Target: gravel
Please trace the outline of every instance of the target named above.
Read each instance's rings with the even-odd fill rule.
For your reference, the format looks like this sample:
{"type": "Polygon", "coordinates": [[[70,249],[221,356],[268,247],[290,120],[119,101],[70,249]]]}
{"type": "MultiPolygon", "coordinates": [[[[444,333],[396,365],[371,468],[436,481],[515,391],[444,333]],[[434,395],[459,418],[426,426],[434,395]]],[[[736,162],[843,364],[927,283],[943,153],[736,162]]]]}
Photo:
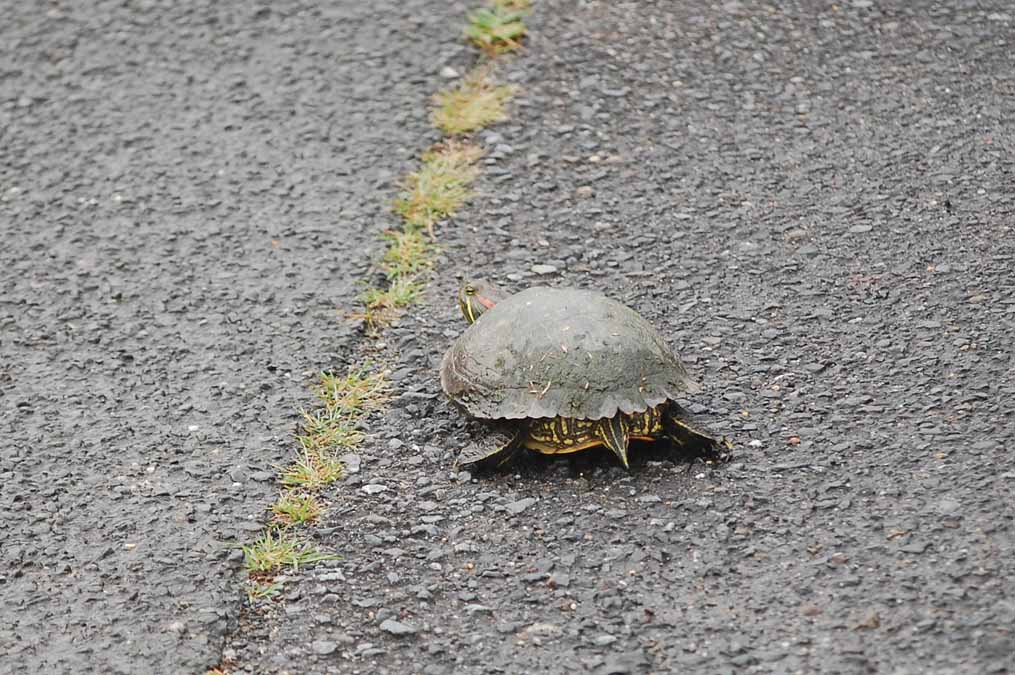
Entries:
{"type": "MultiPolygon", "coordinates": [[[[409,372],[400,387],[437,395],[391,411],[376,445],[363,448],[365,481],[391,485],[393,500],[382,502],[336,489],[344,511],[330,523],[342,533],[349,592],[375,595],[420,626],[428,639],[406,643],[386,636],[369,623],[371,610],[340,603],[332,610],[337,629],[387,648],[383,655],[307,665],[307,669],[405,673],[423,663],[453,672],[910,672],[1007,672],[1015,669],[1012,471],[1012,365],[1007,348],[1015,321],[1011,123],[1007,95],[996,88],[1010,70],[1009,22],[988,18],[1004,8],[962,3],[844,4],[837,11],[815,4],[643,2],[636,13],[623,3],[547,0],[532,18],[533,40],[505,75],[524,88],[512,122],[497,127],[498,143],[512,146],[488,173],[470,209],[438,232],[446,249],[426,305],[384,337],[392,345],[411,334],[422,355],[395,355],[409,372]],[[636,446],[628,474],[602,452],[588,452],[577,471],[563,461],[533,456],[499,473],[452,474],[454,453],[480,431],[440,397],[435,375],[441,354],[463,325],[453,302],[457,276],[485,276],[516,290],[539,283],[595,287],[634,306],[659,327],[706,390],[685,404],[735,443],[734,461],[717,468],[672,461],[661,450],[636,446]],[[398,540],[400,586],[388,582],[371,538],[398,540]],[[444,519],[412,536],[425,501],[444,519]],[[371,525],[367,513],[385,515],[391,525],[371,525]],[[468,610],[474,605],[496,608],[493,616],[468,610]],[[405,447],[388,450],[390,437],[402,438],[405,447]],[[425,457],[413,447],[441,449],[425,457]]],[[[239,653],[257,665],[257,651],[281,649],[305,629],[301,621],[279,620],[271,639],[239,653]]]]}
{"type": "Polygon", "coordinates": [[[380,630],[395,636],[402,636],[413,635],[417,633],[418,629],[411,625],[388,619],[380,623],[380,630]]]}
{"type": "MultiPolygon", "coordinates": [[[[7,516],[0,559],[5,610],[0,627],[0,672],[202,672],[222,659],[225,636],[239,624],[243,554],[235,547],[256,537],[276,491],[277,468],[291,455],[299,407],[312,405],[307,387],[313,372],[346,366],[359,335],[335,310],[349,307],[377,251],[393,180],[412,166],[411,155],[434,136],[421,112],[459,38],[447,32],[453,10],[433,11],[426,2],[320,4],[285,0],[258,6],[240,2],[126,3],[98,1],[9,5],[0,27],[0,216],[5,242],[0,257],[0,507],[7,516]]],[[[289,645],[281,662],[292,667],[289,645]]]]}
{"type": "Polygon", "coordinates": [[[311,646],[314,653],[320,655],[327,655],[333,653],[338,647],[337,642],[320,640],[322,641],[314,641],[311,646]]]}
{"type": "Polygon", "coordinates": [[[395,223],[382,207],[412,155],[432,140],[423,105],[447,68],[467,68],[456,42],[461,9],[414,1],[395,9],[360,3],[323,11],[275,2],[270,9],[163,7],[25,10],[3,25],[4,69],[19,91],[0,100],[2,171],[1,214],[21,227],[4,243],[3,431],[16,441],[0,450],[1,501],[14,528],[2,553],[5,602],[18,623],[0,625],[0,647],[22,671],[195,672],[229,654],[236,672],[376,673],[909,672],[1003,673],[1015,671],[1015,470],[1011,457],[1015,392],[1010,346],[1015,317],[1012,157],[1010,8],[1000,2],[706,3],[664,0],[629,3],[544,0],[529,21],[533,39],[502,76],[522,87],[513,118],[487,139],[497,153],[467,211],[437,229],[444,249],[425,303],[385,334],[382,354],[399,374],[399,396],[358,453],[360,471],[325,494],[332,507],[313,535],[343,558],[291,576],[276,602],[240,614],[238,561],[225,544],[257,533],[274,486],[256,478],[287,454],[307,372],[359,358],[360,337],[336,322],[334,308],[353,295],[380,230],[395,223]],[[434,374],[444,349],[464,326],[453,301],[457,275],[485,276],[517,290],[537,282],[597,288],[635,307],[657,325],[705,389],[685,404],[734,443],[734,463],[705,467],[648,445],[633,448],[630,474],[598,450],[576,463],[530,456],[502,473],[454,473],[454,455],[482,430],[443,400],[434,374]],[[419,631],[415,640],[389,631],[393,623],[419,631]]]}
{"type": "Polygon", "coordinates": [[[518,515],[523,513],[528,508],[538,501],[534,498],[528,497],[530,498],[524,498],[504,505],[505,510],[512,515],[518,515]]]}

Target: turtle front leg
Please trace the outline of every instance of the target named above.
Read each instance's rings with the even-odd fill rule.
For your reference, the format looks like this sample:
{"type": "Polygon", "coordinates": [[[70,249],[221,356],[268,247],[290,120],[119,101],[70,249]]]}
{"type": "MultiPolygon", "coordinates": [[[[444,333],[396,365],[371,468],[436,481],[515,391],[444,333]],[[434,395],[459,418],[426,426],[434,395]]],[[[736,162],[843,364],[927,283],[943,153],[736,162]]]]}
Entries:
{"type": "Polygon", "coordinates": [[[494,428],[483,436],[470,442],[459,454],[455,461],[454,468],[456,472],[459,467],[469,467],[474,466],[486,468],[500,468],[507,464],[515,457],[522,446],[521,440],[524,435],[523,431],[494,428]]]}

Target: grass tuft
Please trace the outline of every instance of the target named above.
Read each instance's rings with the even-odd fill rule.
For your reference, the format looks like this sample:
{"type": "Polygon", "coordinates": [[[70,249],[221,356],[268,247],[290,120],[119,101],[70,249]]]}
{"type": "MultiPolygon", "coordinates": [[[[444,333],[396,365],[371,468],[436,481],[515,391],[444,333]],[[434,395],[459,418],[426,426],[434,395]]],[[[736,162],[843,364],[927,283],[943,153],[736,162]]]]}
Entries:
{"type": "Polygon", "coordinates": [[[322,561],[340,559],[335,555],[318,551],[312,544],[302,542],[292,533],[281,530],[268,529],[253,545],[243,547],[246,568],[249,574],[264,576],[273,574],[287,566],[297,570],[300,566],[322,561]]]}
{"type": "Polygon", "coordinates": [[[412,277],[402,277],[395,279],[386,289],[368,288],[361,297],[368,308],[379,310],[394,310],[402,308],[415,302],[423,290],[422,282],[412,277]]]}
{"type": "Polygon", "coordinates": [[[375,338],[383,328],[391,324],[397,314],[393,312],[386,312],[367,308],[360,310],[348,312],[345,316],[349,320],[362,323],[368,335],[375,338]]]}
{"type": "Polygon", "coordinates": [[[369,288],[359,297],[365,306],[364,311],[350,313],[350,318],[362,320],[369,331],[374,332],[394,321],[406,306],[416,302],[424,290],[424,284],[415,277],[403,276],[394,279],[386,289],[369,288]]]}
{"type": "Polygon", "coordinates": [[[341,411],[325,409],[319,409],[312,411],[303,411],[302,433],[297,435],[297,439],[304,451],[313,451],[330,450],[338,448],[351,448],[356,446],[363,440],[363,434],[351,426],[352,422],[341,411]]]}
{"type": "Polygon", "coordinates": [[[249,604],[253,604],[260,600],[271,599],[281,591],[283,587],[282,583],[269,580],[251,580],[246,587],[246,593],[249,604]]]}
{"type": "Polygon", "coordinates": [[[516,91],[516,87],[505,85],[496,86],[489,78],[486,69],[480,68],[467,75],[458,87],[438,92],[433,98],[436,107],[431,116],[432,123],[447,134],[454,135],[468,133],[506,119],[505,104],[516,91]]]}
{"type": "Polygon", "coordinates": [[[527,14],[531,12],[532,8],[532,0],[492,0],[491,5],[505,12],[515,12],[523,14],[527,14]]]}
{"type": "Polygon", "coordinates": [[[384,238],[389,244],[381,263],[381,268],[389,280],[413,275],[430,269],[434,263],[432,256],[435,246],[418,230],[413,229],[405,231],[390,231],[384,234],[384,238]]]}
{"type": "Polygon", "coordinates": [[[282,484],[287,487],[314,490],[333,483],[342,478],[344,470],[342,462],[331,451],[319,449],[306,449],[282,472],[282,484]]]}
{"type": "Polygon", "coordinates": [[[350,368],[345,376],[328,373],[320,373],[318,384],[314,388],[316,394],[327,410],[334,411],[343,415],[348,419],[357,419],[369,412],[377,409],[388,400],[390,385],[383,372],[371,371],[365,365],[358,368],[350,368]]]}
{"type": "Polygon", "coordinates": [[[484,155],[483,150],[475,145],[460,141],[451,140],[435,144],[420,157],[425,164],[442,163],[454,167],[474,164],[484,155]]]}
{"type": "Polygon", "coordinates": [[[469,41],[489,55],[494,56],[519,49],[527,30],[523,20],[523,12],[509,8],[509,2],[495,2],[492,6],[475,10],[468,16],[468,23],[464,31],[465,36],[469,41]]]}
{"type": "Polygon", "coordinates": [[[316,521],[325,510],[315,495],[293,490],[282,491],[276,503],[271,508],[274,515],[274,520],[281,525],[290,525],[303,524],[316,521]]]}
{"type": "Polygon", "coordinates": [[[406,178],[403,194],[394,202],[394,209],[404,220],[407,231],[426,228],[432,238],[435,223],[455,213],[471,196],[468,186],[478,177],[478,168],[473,165],[482,155],[482,149],[467,144],[448,142],[423,155],[423,166],[406,178]]]}

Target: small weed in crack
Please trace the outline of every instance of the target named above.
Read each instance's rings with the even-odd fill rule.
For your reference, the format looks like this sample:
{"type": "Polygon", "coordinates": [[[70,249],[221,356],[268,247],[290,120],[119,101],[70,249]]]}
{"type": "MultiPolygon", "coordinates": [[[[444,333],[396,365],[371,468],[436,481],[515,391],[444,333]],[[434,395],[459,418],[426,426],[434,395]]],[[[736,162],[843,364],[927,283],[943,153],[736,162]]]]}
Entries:
{"type": "Polygon", "coordinates": [[[507,119],[505,104],[518,89],[512,85],[496,85],[490,80],[487,68],[477,68],[465,77],[459,87],[438,92],[433,98],[436,107],[431,116],[432,123],[447,134],[452,135],[465,134],[507,119]]]}
{"type": "Polygon", "coordinates": [[[532,0],[492,0],[491,5],[495,6],[506,12],[517,12],[523,14],[529,14],[532,9],[532,0]]]}
{"type": "Polygon", "coordinates": [[[271,508],[275,522],[285,526],[310,523],[316,521],[324,511],[324,507],[315,495],[293,489],[289,489],[282,492],[276,502],[271,508]]]}
{"type": "Polygon", "coordinates": [[[327,560],[338,560],[339,556],[318,551],[313,545],[299,540],[294,534],[281,529],[269,528],[259,539],[249,546],[242,546],[246,568],[249,574],[262,577],[273,575],[285,567],[290,567],[294,570],[298,570],[300,566],[327,560]]]}
{"type": "Polygon", "coordinates": [[[260,600],[267,600],[276,596],[282,589],[284,585],[282,582],[267,580],[251,579],[246,588],[246,593],[249,604],[253,605],[260,600]]]}
{"type": "Polygon", "coordinates": [[[448,142],[423,155],[423,166],[406,178],[403,194],[395,201],[394,210],[403,218],[407,230],[421,229],[425,228],[433,238],[433,224],[453,214],[472,196],[468,186],[478,177],[479,169],[473,165],[482,155],[482,149],[467,144],[448,142]]]}
{"type": "Polygon", "coordinates": [[[377,371],[371,372],[368,366],[352,368],[343,376],[327,373],[321,373],[318,384],[313,389],[327,410],[339,413],[350,420],[358,419],[370,411],[380,408],[388,399],[390,391],[390,384],[385,377],[383,372],[377,371]]]}
{"type": "Polygon", "coordinates": [[[358,320],[362,320],[369,332],[374,333],[393,322],[399,316],[405,307],[416,302],[424,290],[423,282],[413,277],[400,277],[390,283],[387,289],[369,288],[359,297],[365,307],[364,311],[351,313],[349,317],[358,320]]]}
{"type": "Polygon", "coordinates": [[[298,435],[297,439],[304,451],[311,452],[341,448],[355,447],[363,440],[363,434],[351,426],[352,421],[345,412],[337,409],[324,408],[312,411],[303,411],[302,433],[298,435]]]}
{"type": "Polygon", "coordinates": [[[405,231],[389,231],[383,235],[388,245],[381,263],[381,268],[389,281],[417,274],[428,270],[433,267],[434,261],[432,255],[436,246],[418,230],[409,230],[405,231]]]}
{"type": "Polygon", "coordinates": [[[343,464],[332,452],[322,449],[306,450],[289,465],[282,473],[281,477],[283,485],[289,488],[300,488],[310,490],[316,490],[337,481],[343,476],[344,470],[343,464]]]}
{"type": "Polygon", "coordinates": [[[518,50],[527,31],[527,27],[523,21],[524,13],[512,8],[513,2],[498,1],[487,7],[474,10],[469,16],[464,32],[466,38],[485,53],[493,56],[518,50]]]}

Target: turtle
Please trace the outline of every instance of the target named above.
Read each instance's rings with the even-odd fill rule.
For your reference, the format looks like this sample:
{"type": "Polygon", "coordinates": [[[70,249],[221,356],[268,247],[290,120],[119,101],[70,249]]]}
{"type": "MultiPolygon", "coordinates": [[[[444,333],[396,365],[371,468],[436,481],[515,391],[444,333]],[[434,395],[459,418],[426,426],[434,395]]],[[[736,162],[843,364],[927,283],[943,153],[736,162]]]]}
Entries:
{"type": "Polygon", "coordinates": [[[628,446],[631,439],[648,441],[669,440],[674,446],[706,456],[718,456],[718,448],[731,445],[691,421],[690,414],[675,401],[679,396],[700,391],[682,363],[651,324],[631,308],[600,293],[589,290],[535,286],[511,295],[485,279],[466,280],[458,293],[459,308],[470,325],[445,352],[440,365],[440,381],[444,393],[470,416],[488,423],[489,433],[469,443],[458,456],[457,465],[504,466],[524,448],[547,455],[569,454],[605,445],[629,471],[628,446]]]}

